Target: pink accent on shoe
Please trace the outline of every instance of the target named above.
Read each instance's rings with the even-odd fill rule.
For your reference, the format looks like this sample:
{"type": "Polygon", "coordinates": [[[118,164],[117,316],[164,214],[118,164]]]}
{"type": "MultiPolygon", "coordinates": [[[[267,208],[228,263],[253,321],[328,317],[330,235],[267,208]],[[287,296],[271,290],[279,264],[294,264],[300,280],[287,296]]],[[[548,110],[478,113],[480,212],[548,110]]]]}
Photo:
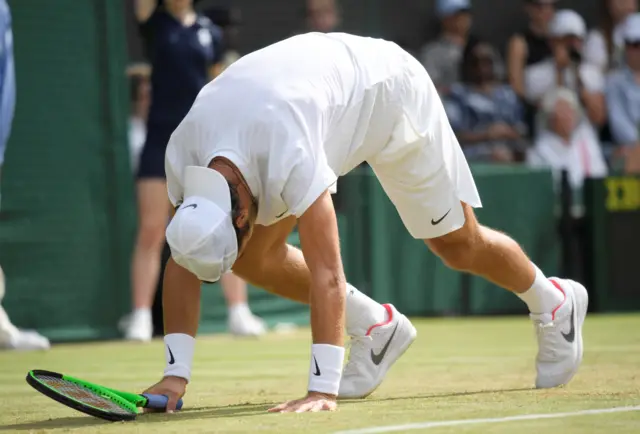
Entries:
{"type": "Polygon", "coordinates": [[[555,315],[558,309],[563,305],[566,300],[566,294],[562,288],[559,283],[552,279],[548,279],[555,287],[561,291],[564,297],[564,298],[563,302],[558,305],[552,312],[552,320],[556,319],[555,318],[555,315]]]}
{"type": "Polygon", "coordinates": [[[383,304],[383,306],[386,310],[388,315],[388,319],[385,321],[373,325],[368,329],[366,335],[364,336],[369,336],[371,332],[372,332],[374,328],[386,325],[392,322],[393,318],[393,312],[391,308],[388,304],[383,304]]]}

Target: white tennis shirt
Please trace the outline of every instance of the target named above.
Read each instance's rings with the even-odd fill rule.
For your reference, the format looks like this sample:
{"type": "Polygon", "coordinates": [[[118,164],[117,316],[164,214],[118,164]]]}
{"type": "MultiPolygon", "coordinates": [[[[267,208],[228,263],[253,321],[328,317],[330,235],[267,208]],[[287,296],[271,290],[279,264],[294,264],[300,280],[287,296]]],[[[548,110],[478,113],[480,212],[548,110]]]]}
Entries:
{"type": "Polygon", "coordinates": [[[330,34],[311,33],[292,37],[245,56],[233,64],[218,77],[202,89],[190,111],[173,134],[167,147],[165,164],[170,201],[176,207],[183,199],[182,179],[184,168],[190,165],[207,166],[215,156],[228,157],[241,171],[258,203],[257,224],[269,225],[289,215],[300,217],[321,194],[336,183],[337,177],[345,174],[382,149],[388,141],[402,111],[398,87],[403,85],[402,72],[410,57],[399,46],[387,41],[336,33],[330,34]]]}

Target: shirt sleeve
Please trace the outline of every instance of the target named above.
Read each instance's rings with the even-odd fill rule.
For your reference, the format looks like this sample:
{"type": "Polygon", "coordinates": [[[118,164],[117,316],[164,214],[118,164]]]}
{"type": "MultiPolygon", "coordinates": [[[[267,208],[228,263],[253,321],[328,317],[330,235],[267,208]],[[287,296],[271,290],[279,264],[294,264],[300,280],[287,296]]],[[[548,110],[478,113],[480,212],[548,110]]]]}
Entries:
{"type": "Polygon", "coordinates": [[[291,214],[299,218],[303,215],[306,211],[323,193],[337,182],[337,176],[329,166],[326,160],[326,155],[321,151],[317,152],[315,155],[307,150],[308,146],[302,146],[297,149],[302,150],[299,156],[298,162],[293,166],[285,183],[282,192],[282,199],[287,206],[291,214]]]}
{"type": "Polygon", "coordinates": [[[604,75],[598,68],[592,65],[588,64],[582,64],[579,71],[581,79],[585,88],[588,92],[595,93],[603,93],[605,90],[606,83],[604,75]]]}
{"type": "Polygon", "coordinates": [[[605,39],[599,30],[593,30],[587,36],[583,50],[584,60],[588,63],[602,70],[606,70],[608,63],[608,56],[605,39]]]}
{"type": "Polygon", "coordinates": [[[634,123],[625,106],[625,85],[619,74],[611,75],[607,84],[606,95],[606,99],[611,133],[616,143],[622,145],[630,145],[639,141],[639,137],[638,126],[634,123]]]}

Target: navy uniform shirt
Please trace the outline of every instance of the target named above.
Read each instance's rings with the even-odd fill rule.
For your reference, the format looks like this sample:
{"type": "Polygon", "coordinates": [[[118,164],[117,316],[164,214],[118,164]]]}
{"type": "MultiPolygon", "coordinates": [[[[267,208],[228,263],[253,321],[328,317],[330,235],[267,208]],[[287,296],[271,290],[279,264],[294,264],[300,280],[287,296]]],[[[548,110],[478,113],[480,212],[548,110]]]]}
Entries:
{"type": "Polygon", "coordinates": [[[193,25],[186,27],[162,8],[158,8],[148,20],[141,25],[141,32],[146,44],[147,52],[152,68],[151,82],[152,86],[152,102],[149,115],[149,122],[171,123],[176,127],[189,110],[199,91],[210,81],[209,68],[220,61],[222,54],[222,31],[207,18],[199,15],[193,25]]]}

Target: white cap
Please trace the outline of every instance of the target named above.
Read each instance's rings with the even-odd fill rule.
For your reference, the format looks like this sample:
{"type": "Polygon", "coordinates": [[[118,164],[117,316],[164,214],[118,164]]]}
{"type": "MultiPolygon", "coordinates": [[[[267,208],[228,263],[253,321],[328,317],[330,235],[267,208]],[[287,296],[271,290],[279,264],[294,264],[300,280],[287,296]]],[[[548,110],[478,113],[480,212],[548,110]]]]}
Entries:
{"type": "Polygon", "coordinates": [[[166,230],[166,236],[174,261],[191,272],[202,281],[214,282],[220,279],[221,275],[229,271],[237,258],[238,248],[236,234],[232,220],[231,198],[229,184],[221,173],[205,167],[189,166],[185,169],[184,180],[184,200],[166,230]]]}
{"type": "Polygon", "coordinates": [[[634,13],[626,18],[624,22],[623,33],[624,40],[627,42],[640,42],[640,13],[634,13]]]}
{"type": "Polygon", "coordinates": [[[577,36],[583,39],[586,35],[587,29],[585,21],[576,11],[565,9],[556,12],[549,26],[549,35],[552,37],[577,36]]]}

